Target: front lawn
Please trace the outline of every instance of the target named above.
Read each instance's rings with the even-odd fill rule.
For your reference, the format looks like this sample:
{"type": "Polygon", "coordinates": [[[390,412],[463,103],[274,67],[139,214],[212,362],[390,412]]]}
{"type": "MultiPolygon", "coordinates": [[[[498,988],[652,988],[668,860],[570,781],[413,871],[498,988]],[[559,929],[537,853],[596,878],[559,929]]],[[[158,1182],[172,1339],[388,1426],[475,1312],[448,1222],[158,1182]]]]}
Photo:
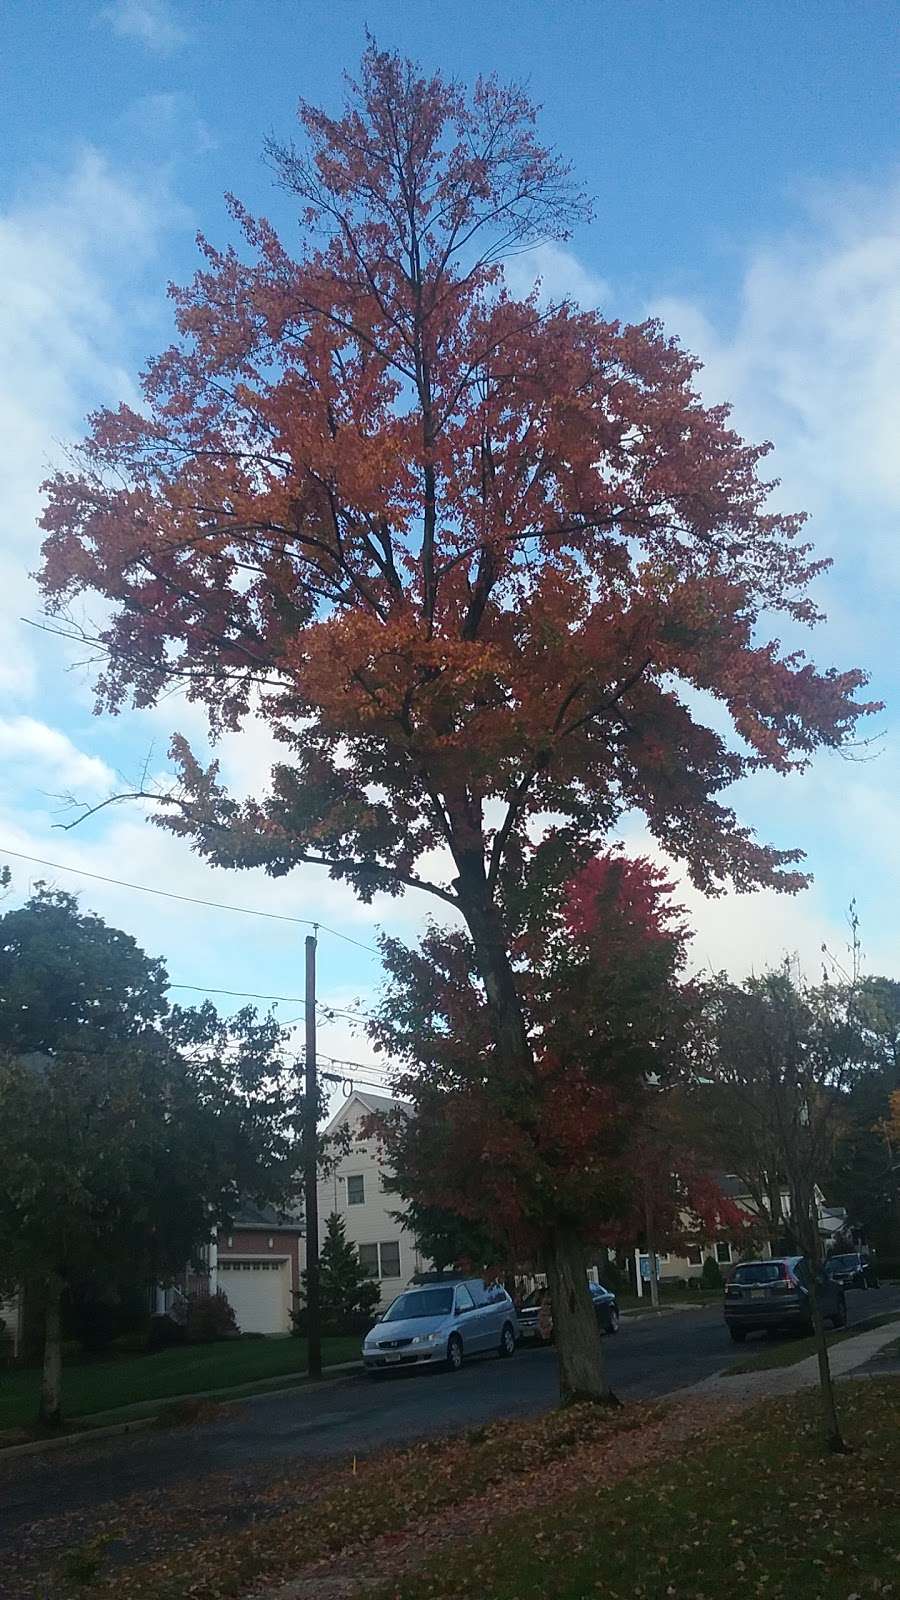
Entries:
{"type": "MultiPolygon", "coordinates": [[[[91,1361],[74,1359],[65,1363],[63,1374],[63,1410],[68,1419],[135,1404],[282,1377],[287,1381],[305,1374],[307,1357],[305,1340],[287,1336],[255,1339],[251,1338],[167,1349],[151,1354],[131,1354],[91,1361]]],[[[38,1370],[14,1370],[0,1373],[0,1431],[29,1425],[36,1415],[40,1383],[38,1370]]],[[[326,1365],[359,1359],[361,1340],[353,1336],[323,1340],[323,1360],[326,1365]]]]}
{"type": "Polygon", "coordinates": [[[681,1457],[615,1484],[565,1495],[539,1512],[506,1517],[486,1535],[456,1550],[451,1546],[409,1578],[378,1590],[384,1600],[579,1600],[602,1595],[605,1600],[708,1600],[729,1593],[785,1600],[897,1595],[900,1581],[900,1381],[891,1379],[843,1384],[839,1391],[841,1416],[853,1453],[839,1458],[821,1453],[814,1393],[759,1407],[709,1440],[696,1439],[681,1457]]]}

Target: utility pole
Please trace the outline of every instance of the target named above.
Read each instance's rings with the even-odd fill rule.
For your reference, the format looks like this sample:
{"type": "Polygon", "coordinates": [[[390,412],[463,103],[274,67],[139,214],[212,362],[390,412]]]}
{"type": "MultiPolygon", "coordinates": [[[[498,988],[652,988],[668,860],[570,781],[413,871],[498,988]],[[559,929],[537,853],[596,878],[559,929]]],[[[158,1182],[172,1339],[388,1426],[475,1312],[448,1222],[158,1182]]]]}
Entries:
{"type": "Polygon", "coordinates": [[[303,1132],[304,1197],[306,1241],[306,1298],[309,1378],[319,1378],[322,1374],[318,1199],[318,1139],[317,1134],[318,1100],[316,1020],[316,957],[317,941],[314,933],[305,939],[305,1094],[303,1132]]]}
{"type": "Polygon", "coordinates": [[[656,1250],[656,1243],[654,1235],[652,1205],[649,1189],[645,1193],[645,1211],[646,1245],[648,1257],[651,1304],[653,1310],[659,1311],[659,1284],[658,1261],[656,1250]]]}

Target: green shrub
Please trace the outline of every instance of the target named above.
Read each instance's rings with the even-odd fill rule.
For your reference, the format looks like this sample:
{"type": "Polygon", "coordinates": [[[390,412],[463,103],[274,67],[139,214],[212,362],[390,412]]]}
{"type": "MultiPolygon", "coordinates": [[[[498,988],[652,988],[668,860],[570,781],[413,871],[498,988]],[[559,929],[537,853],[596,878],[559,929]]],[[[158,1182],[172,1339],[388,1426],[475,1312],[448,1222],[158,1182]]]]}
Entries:
{"type": "Polygon", "coordinates": [[[220,1290],[210,1295],[193,1295],[189,1297],[186,1325],[186,1338],[189,1343],[207,1343],[238,1336],[239,1331],[234,1312],[224,1293],[220,1290]]]}
{"type": "Polygon", "coordinates": [[[708,1293],[721,1293],[723,1286],[723,1281],[720,1267],[714,1256],[708,1256],[704,1259],[701,1276],[702,1289],[708,1293]]]}

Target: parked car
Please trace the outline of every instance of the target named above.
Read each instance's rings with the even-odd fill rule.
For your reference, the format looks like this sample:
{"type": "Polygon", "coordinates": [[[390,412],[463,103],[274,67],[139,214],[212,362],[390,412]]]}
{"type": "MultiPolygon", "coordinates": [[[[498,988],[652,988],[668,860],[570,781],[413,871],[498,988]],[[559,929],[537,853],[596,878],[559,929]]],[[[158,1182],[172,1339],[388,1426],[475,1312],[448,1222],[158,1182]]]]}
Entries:
{"type": "Polygon", "coordinates": [[[499,1284],[486,1285],[481,1279],[470,1279],[412,1286],[396,1298],[367,1334],[361,1349],[366,1370],[373,1374],[397,1367],[417,1365],[445,1365],[450,1371],[458,1371],[467,1356],[493,1352],[505,1358],[514,1355],[518,1337],[518,1318],[511,1298],[499,1284]]]}
{"type": "MultiPolygon", "coordinates": [[[[798,1327],[810,1332],[812,1327],[810,1300],[811,1268],[804,1257],[792,1256],[768,1260],[742,1263],[734,1268],[725,1285],[724,1315],[732,1340],[742,1343],[750,1332],[798,1327]]],[[[836,1328],[845,1326],[847,1319],[846,1301],[843,1287],[823,1272],[817,1278],[818,1297],[823,1318],[836,1328]]]]}
{"type": "MultiPolygon", "coordinates": [[[[537,1288],[528,1295],[519,1309],[519,1326],[521,1339],[546,1343],[551,1342],[553,1337],[552,1316],[549,1311],[549,1302],[546,1289],[537,1288]]],[[[619,1331],[620,1315],[616,1296],[602,1285],[589,1282],[588,1286],[600,1330],[611,1336],[619,1331]]]]}
{"type": "Polygon", "coordinates": [[[825,1260],[824,1270],[827,1276],[845,1289],[851,1287],[878,1288],[879,1284],[876,1263],[870,1255],[860,1252],[834,1255],[825,1260]]]}

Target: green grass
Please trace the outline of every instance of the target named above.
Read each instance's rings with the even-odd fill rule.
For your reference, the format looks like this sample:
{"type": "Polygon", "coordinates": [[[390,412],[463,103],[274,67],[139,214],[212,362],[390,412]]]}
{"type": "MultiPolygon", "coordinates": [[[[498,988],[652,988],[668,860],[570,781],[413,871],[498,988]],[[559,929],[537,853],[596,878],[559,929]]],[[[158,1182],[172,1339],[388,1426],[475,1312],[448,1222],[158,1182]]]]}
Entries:
{"type": "MultiPolygon", "coordinates": [[[[279,1338],[244,1339],[169,1349],[144,1355],[129,1354],[96,1361],[67,1361],[63,1370],[63,1410],[71,1418],[192,1393],[282,1378],[288,1381],[306,1374],[306,1341],[288,1336],[279,1338]]],[[[34,1369],[0,1372],[0,1431],[29,1425],[36,1415],[41,1375],[34,1369]]],[[[323,1359],[326,1364],[358,1359],[361,1340],[353,1336],[323,1340],[323,1359]]]]}
{"type": "Polygon", "coordinates": [[[891,1379],[852,1384],[841,1390],[841,1411],[853,1454],[831,1457],[820,1450],[815,1394],[768,1405],[729,1425],[711,1442],[695,1441],[681,1457],[609,1487],[573,1493],[540,1512],[509,1516],[478,1540],[467,1540],[464,1549],[445,1549],[412,1578],[378,1592],[387,1600],[575,1600],[602,1595],[604,1600],[707,1600],[730,1592],[776,1600],[822,1600],[823,1596],[896,1595],[900,1566],[896,1529],[900,1523],[900,1381],[891,1379]]]}
{"type": "MultiPolygon", "coordinates": [[[[815,1355],[815,1342],[812,1336],[798,1338],[787,1338],[783,1343],[771,1343],[767,1341],[751,1355],[745,1356],[725,1370],[725,1376],[735,1376],[762,1370],[789,1366],[815,1355]]],[[[828,1346],[840,1343],[859,1334],[897,1320],[898,1313],[893,1311],[868,1318],[847,1328],[825,1334],[828,1346]]]]}

